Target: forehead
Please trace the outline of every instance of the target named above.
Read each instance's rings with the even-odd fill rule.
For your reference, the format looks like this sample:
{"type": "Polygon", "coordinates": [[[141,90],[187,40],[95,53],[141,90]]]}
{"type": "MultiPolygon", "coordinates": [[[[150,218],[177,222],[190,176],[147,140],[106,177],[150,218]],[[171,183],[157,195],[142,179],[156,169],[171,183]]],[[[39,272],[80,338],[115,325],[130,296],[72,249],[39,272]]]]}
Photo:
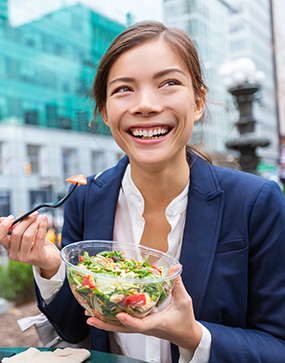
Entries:
{"type": "Polygon", "coordinates": [[[172,49],[168,43],[161,39],[156,39],[154,40],[148,41],[140,45],[136,46],[121,54],[113,64],[110,69],[109,76],[109,80],[117,76],[121,73],[133,73],[138,75],[142,72],[158,72],[163,69],[172,68],[178,68],[189,75],[189,73],[185,63],[181,57],[172,49]]]}

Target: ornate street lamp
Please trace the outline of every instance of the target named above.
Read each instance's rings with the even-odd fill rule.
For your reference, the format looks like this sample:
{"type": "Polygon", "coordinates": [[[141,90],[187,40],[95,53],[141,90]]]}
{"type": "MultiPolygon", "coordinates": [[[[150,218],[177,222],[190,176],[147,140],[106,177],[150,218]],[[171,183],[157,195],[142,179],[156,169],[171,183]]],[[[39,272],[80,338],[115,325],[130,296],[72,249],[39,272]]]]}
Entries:
{"type": "Polygon", "coordinates": [[[236,61],[224,64],[220,69],[220,73],[225,77],[224,81],[228,91],[233,97],[239,113],[239,119],[235,125],[239,132],[239,137],[227,141],[225,146],[229,149],[235,150],[240,153],[239,162],[242,170],[250,173],[257,174],[257,167],[259,162],[259,158],[255,151],[259,147],[265,147],[270,144],[270,140],[265,137],[257,137],[255,134],[255,129],[256,121],[253,115],[253,102],[257,99],[257,95],[261,88],[261,84],[265,77],[264,73],[260,71],[256,71],[255,65],[249,58],[241,58],[236,61]]]}

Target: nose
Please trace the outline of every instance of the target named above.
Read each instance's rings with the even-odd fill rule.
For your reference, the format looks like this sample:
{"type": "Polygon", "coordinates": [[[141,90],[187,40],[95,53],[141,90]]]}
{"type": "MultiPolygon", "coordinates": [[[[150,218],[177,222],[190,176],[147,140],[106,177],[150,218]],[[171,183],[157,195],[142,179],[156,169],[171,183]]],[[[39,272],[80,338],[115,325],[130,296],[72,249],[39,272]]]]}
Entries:
{"type": "Polygon", "coordinates": [[[145,116],[145,117],[160,113],[162,110],[162,105],[159,101],[159,97],[158,96],[154,91],[147,89],[136,93],[133,106],[130,109],[130,113],[138,115],[145,116]]]}

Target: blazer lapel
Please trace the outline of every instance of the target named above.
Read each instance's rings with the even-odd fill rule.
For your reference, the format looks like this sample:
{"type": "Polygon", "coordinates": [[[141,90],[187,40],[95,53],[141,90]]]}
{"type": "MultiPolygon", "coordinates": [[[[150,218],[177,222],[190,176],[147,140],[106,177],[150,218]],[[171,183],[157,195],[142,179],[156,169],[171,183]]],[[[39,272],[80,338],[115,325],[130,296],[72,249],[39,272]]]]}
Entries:
{"type": "Polygon", "coordinates": [[[85,208],[85,219],[88,223],[85,223],[84,239],[93,239],[112,240],[113,238],[114,221],[118,198],[122,179],[129,159],[125,156],[115,167],[107,170],[98,177],[93,179],[89,194],[86,199],[88,204],[85,208]]]}
{"type": "Polygon", "coordinates": [[[199,316],[208,282],[214,257],[219,234],[222,216],[224,197],[223,192],[220,188],[212,166],[208,163],[197,157],[191,168],[190,185],[188,199],[187,214],[181,252],[181,256],[180,261],[183,267],[182,278],[185,286],[192,299],[196,318],[199,319],[199,316]]]}
{"type": "MultiPolygon", "coordinates": [[[[217,244],[222,216],[224,197],[223,192],[220,188],[212,166],[208,163],[197,157],[191,155],[190,183],[185,225],[180,258],[180,262],[183,268],[182,275],[183,282],[185,287],[192,299],[196,319],[198,320],[202,306],[209,278],[217,244]]],[[[179,359],[179,350],[177,346],[171,343],[172,363],[178,363],[179,359]]]]}

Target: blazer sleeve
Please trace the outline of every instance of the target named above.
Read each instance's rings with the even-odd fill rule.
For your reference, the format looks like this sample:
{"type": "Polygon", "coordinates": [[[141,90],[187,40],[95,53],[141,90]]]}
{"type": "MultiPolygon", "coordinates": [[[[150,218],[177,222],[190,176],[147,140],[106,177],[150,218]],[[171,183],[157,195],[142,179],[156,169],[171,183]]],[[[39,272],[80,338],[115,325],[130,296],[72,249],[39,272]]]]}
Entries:
{"type": "Polygon", "coordinates": [[[268,181],[263,186],[251,210],[248,229],[249,233],[248,287],[247,324],[246,328],[233,327],[201,321],[211,332],[212,340],[210,359],[210,363],[219,362],[246,363],[265,362],[280,363],[285,362],[285,228],[285,207],[284,198],[278,185],[274,182],[268,181]]]}
{"type": "MultiPolygon", "coordinates": [[[[77,343],[85,339],[89,333],[89,328],[86,322],[86,317],[84,314],[84,310],[75,299],[69,287],[67,279],[66,277],[62,287],[51,302],[45,305],[37,285],[35,284],[36,297],[40,311],[44,313],[55,328],[59,335],[65,340],[71,343],[77,343]]],[[[77,189],[65,204],[64,215],[64,225],[62,233],[62,242],[63,246],[73,242],[83,240],[83,234],[83,212],[84,206],[82,205],[84,189],[83,187],[77,189]]]]}

